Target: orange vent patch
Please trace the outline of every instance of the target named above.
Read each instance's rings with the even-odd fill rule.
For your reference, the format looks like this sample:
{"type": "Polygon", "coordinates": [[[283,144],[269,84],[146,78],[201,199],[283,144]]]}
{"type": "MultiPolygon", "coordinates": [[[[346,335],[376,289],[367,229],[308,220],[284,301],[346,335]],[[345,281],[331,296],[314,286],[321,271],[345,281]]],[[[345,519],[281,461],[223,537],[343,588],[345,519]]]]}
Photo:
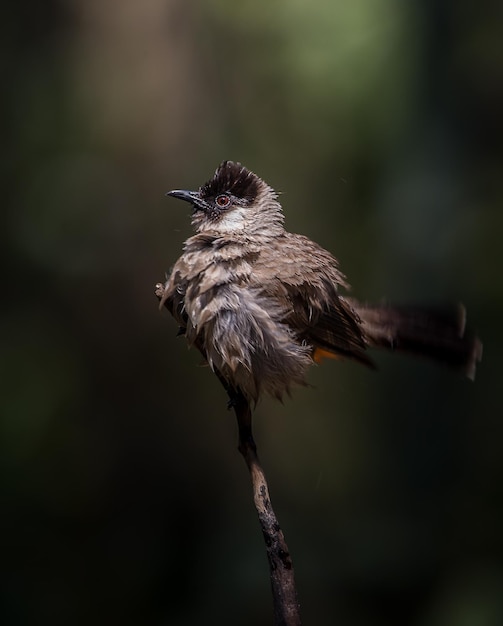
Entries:
{"type": "Polygon", "coordinates": [[[313,359],[317,364],[321,363],[324,358],[337,359],[342,358],[338,355],[334,353],[324,349],[320,348],[315,348],[313,355],[313,359]]]}

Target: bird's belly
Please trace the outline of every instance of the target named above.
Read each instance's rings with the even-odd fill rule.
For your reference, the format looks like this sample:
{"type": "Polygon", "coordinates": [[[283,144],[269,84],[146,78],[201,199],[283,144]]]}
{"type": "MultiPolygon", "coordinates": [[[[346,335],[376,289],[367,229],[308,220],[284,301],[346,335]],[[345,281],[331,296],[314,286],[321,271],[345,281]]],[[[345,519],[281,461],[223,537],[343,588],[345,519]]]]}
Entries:
{"type": "Polygon", "coordinates": [[[282,397],[292,384],[303,384],[307,367],[313,362],[311,357],[312,347],[302,343],[291,328],[283,321],[286,316],[285,306],[264,294],[260,289],[227,284],[213,289],[210,297],[207,292],[185,300],[185,306],[190,322],[188,339],[193,332],[204,348],[208,362],[213,369],[217,369],[235,388],[239,388],[250,400],[257,401],[259,393],[263,390],[277,397],[282,397]]]}

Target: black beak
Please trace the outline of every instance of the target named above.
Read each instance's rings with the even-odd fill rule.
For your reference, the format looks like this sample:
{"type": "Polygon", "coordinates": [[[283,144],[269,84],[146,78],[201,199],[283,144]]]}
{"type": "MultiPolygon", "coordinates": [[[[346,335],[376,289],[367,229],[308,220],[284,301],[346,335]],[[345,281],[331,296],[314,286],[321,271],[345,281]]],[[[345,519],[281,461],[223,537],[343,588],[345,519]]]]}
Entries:
{"type": "Polygon", "coordinates": [[[201,199],[199,191],[177,190],[173,190],[165,194],[188,202],[192,204],[194,208],[207,209],[207,205],[205,201],[201,199]]]}

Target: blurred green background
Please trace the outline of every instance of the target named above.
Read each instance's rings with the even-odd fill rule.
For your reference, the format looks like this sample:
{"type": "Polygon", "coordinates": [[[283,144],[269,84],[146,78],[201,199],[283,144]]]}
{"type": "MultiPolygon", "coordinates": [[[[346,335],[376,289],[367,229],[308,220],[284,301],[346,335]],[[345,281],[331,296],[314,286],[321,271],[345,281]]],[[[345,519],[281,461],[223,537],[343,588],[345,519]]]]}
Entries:
{"type": "Polygon", "coordinates": [[[231,1],[135,0],[21,0],[2,8],[3,159],[1,363],[2,563],[8,579],[3,588],[1,624],[146,625],[271,624],[272,614],[266,561],[245,466],[238,453],[234,419],[218,382],[176,335],[176,325],[165,311],[159,313],[153,292],[190,234],[189,209],[163,196],[171,188],[198,188],[224,158],[241,161],[281,192],[289,229],[312,237],[337,255],[357,297],[427,303],[462,300],[485,343],[485,354],[474,385],[436,366],[403,357],[377,356],[377,374],[350,363],[330,362],[310,373],[311,389],[300,389],[283,406],[265,399],[256,412],[256,437],[274,503],[293,556],[305,624],[488,626],[503,624],[503,433],[501,401],[502,231],[503,13],[501,4],[442,0],[311,0],[231,1]]]}

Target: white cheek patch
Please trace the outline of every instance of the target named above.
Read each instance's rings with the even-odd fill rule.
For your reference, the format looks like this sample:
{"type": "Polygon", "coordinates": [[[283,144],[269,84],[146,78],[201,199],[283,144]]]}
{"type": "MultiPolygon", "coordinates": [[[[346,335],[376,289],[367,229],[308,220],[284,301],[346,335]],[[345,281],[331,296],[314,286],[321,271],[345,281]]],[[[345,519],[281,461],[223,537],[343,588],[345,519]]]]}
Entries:
{"type": "Polygon", "coordinates": [[[246,230],[247,226],[247,221],[246,217],[249,212],[249,208],[239,207],[233,207],[231,210],[224,212],[213,226],[216,229],[220,232],[227,233],[246,230]]]}

